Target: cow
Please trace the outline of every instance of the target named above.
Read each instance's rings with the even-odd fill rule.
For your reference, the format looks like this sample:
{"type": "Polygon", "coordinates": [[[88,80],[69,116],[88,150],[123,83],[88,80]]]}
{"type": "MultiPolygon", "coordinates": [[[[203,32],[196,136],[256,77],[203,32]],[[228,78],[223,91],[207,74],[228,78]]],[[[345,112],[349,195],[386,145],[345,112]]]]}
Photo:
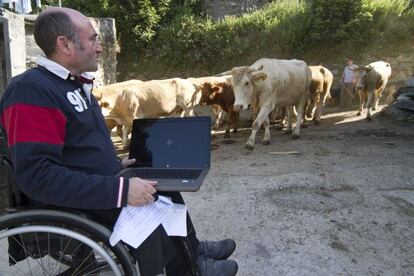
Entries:
{"type": "Polygon", "coordinates": [[[326,100],[330,98],[330,89],[332,85],[333,81],[333,74],[326,68],[322,66],[309,66],[310,71],[311,69],[312,76],[309,93],[309,100],[306,114],[309,118],[310,116],[315,123],[319,125],[322,112],[322,108],[325,104],[326,100]]]}
{"type": "MultiPolygon", "coordinates": [[[[226,138],[230,137],[230,131],[232,125],[233,127],[233,133],[237,133],[238,122],[239,116],[239,112],[235,110],[233,105],[235,100],[234,95],[233,89],[230,83],[225,82],[217,83],[213,84],[209,82],[205,82],[202,88],[201,92],[201,96],[199,104],[211,105],[217,105],[228,114],[227,127],[224,136],[226,138]]],[[[216,123],[219,121],[220,115],[218,115],[217,118],[216,123]]]]}
{"type": "Polygon", "coordinates": [[[122,145],[124,149],[128,147],[127,141],[132,125],[133,120],[139,118],[150,118],[166,116],[176,112],[178,107],[183,110],[182,116],[192,116],[194,113],[193,107],[199,102],[200,97],[200,93],[196,93],[196,89],[192,83],[184,79],[176,78],[172,79],[147,81],[135,86],[124,89],[116,99],[114,106],[110,113],[105,119],[108,120],[114,120],[118,125],[122,125],[122,145]]]}
{"type": "MultiPolygon", "coordinates": [[[[311,75],[310,70],[305,62],[300,60],[290,60],[270,59],[264,58],[258,60],[250,66],[246,66],[236,67],[230,70],[232,77],[232,84],[235,96],[235,100],[234,107],[236,111],[248,108],[250,104],[257,105],[258,114],[252,125],[252,132],[245,145],[247,149],[253,150],[255,142],[256,133],[264,123],[265,133],[262,143],[266,145],[270,143],[269,114],[274,110],[276,106],[283,107],[289,107],[288,118],[288,132],[292,131],[292,121],[291,114],[294,106],[296,108],[298,119],[303,118],[304,112],[308,98],[311,75]]],[[[297,139],[300,135],[300,130],[301,120],[299,119],[294,130],[292,137],[297,139]]],[[[225,72],[222,75],[229,73],[225,72]]]]}
{"type": "Polygon", "coordinates": [[[358,93],[360,101],[360,106],[357,115],[361,115],[365,105],[367,110],[366,120],[371,121],[371,109],[376,110],[378,106],[378,103],[382,93],[385,88],[388,81],[391,75],[391,67],[389,63],[382,61],[377,61],[369,64],[363,67],[357,68],[355,72],[356,82],[356,89],[358,93]]]}
{"type": "Polygon", "coordinates": [[[118,95],[126,88],[143,82],[140,80],[134,79],[132,80],[125,81],[123,82],[115,83],[103,86],[97,87],[95,87],[92,91],[92,92],[97,100],[99,102],[102,109],[103,116],[107,116],[112,108],[118,95]]]}
{"type": "Polygon", "coordinates": [[[195,86],[197,91],[201,91],[205,83],[209,83],[212,85],[219,83],[224,83],[231,84],[231,80],[232,76],[230,75],[225,75],[221,76],[209,76],[193,78],[193,77],[186,79],[189,81],[195,86]]]}
{"type": "MultiPolygon", "coordinates": [[[[119,95],[125,88],[133,86],[143,82],[140,80],[135,79],[122,82],[110,84],[105,86],[95,87],[92,91],[98,102],[101,108],[102,113],[104,117],[108,116],[115,103],[116,99],[119,95]]],[[[110,130],[116,126],[117,128],[117,134],[122,138],[122,126],[118,125],[114,120],[106,119],[105,122],[108,129],[110,130]]]]}

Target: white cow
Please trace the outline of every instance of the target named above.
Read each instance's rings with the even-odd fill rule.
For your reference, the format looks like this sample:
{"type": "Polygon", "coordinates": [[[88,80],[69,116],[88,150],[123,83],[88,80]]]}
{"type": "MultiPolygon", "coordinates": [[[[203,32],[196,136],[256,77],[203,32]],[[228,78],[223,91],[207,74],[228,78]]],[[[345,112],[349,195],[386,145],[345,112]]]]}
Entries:
{"type": "MultiPolygon", "coordinates": [[[[305,108],[308,98],[311,75],[310,69],[304,61],[296,60],[288,60],[268,59],[265,58],[257,60],[253,65],[249,66],[236,67],[231,70],[233,88],[235,95],[235,101],[234,106],[236,110],[247,109],[250,104],[255,105],[258,114],[252,125],[252,132],[246,143],[246,148],[251,150],[254,148],[256,133],[264,123],[265,133],[262,144],[270,144],[269,115],[277,106],[282,107],[289,107],[288,118],[288,131],[292,131],[292,111],[295,106],[298,118],[303,118],[305,108]]],[[[299,137],[300,131],[301,119],[298,119],[296,127],[293,133],[293,138],[299,137]]],[[[229,72],[225,72],[221,74],[226,74],[229,72]]]]}
{"type": "Polygon", "coordinates": [[[382,93],[385,88],[388,81],[391,75],[391,68],[390,64],[383,61],[376,61],[366,66],[362,67],[356,69],[356,89],[358,92],[360,100],[360,106],[359,110],[358,115],[361,115],[365,104],[367,108],[367,114],[366,119],[371,121],[371,109],[376,110],[378,106],[378,103],[382,93]]]}
{"type": "Polygon", "coordinates": [[[115,104],[109,115],[105,119],[114,121],[118,124],[123,126],[122,133],[122,144],[125,149],[127,146],[127,139],[131,129],[133,120],[139,118],[151,118],[169,115],[176,112],[178,108],[182,110],[182,116],[192,116],[194,106],[198,103],[201,93],[197,93],[193,84],[187,80],[178,78],[172,79],[147,81],[135,86],[124,89],[121,94],[117,97],[115,104]]]}

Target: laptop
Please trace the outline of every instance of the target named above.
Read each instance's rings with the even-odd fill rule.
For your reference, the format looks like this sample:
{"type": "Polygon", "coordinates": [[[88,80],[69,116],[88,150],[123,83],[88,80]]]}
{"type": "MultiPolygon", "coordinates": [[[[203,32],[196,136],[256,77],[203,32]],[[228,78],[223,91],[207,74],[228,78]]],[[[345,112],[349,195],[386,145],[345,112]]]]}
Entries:
{"type": "Polygon", "coordinates": [[[136,119],[133,122],[129,158],[135,158],[136,162],[133,166],[121,171],[119,175],[126,177],[138,177],[158,181],[157,190],[162,191],[172,191],[193,192],[199,189],[210,168],[211,117],[206,116],[198,117],[158,118],[136,119]]]}

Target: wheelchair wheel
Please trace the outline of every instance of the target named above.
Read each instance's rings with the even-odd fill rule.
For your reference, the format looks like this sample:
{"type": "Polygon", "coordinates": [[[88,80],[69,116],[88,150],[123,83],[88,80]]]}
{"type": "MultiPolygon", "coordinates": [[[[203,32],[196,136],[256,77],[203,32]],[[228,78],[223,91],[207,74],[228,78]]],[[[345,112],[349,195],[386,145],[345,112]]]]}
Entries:
{"type": "Polygon", "coordinates": [[[137,275],[129,253],[125,246],[119,243],[113,247],[109,244],[110,231],[102,225],[75,214],[53,210],[26,210],[0,216],[0,275],[124,275],[137,275]]]}

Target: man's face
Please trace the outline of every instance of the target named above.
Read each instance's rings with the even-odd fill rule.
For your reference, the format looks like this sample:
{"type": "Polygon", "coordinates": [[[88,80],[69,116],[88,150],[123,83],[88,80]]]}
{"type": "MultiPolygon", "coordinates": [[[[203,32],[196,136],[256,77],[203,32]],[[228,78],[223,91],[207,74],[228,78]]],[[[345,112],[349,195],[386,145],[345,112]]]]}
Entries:
{"type": "Polygon", "coordinates": [[[350,58],[349,60],[348,58],[347,63],[349,66],[353,64],[353,62],[350,58]]]}
{"type": "Polygon", "coordinates": [[[73,62],[74,68],[76,68],[79,74],[85,72],[95,72],[98,68],[98,58],[100,53],[102,53],[102,48],[97,38],[97,34],[91,23],[89,21],[78,24],[77,32],[79,43],[73,42],[75,47],[73,55],[73,62]]]}

